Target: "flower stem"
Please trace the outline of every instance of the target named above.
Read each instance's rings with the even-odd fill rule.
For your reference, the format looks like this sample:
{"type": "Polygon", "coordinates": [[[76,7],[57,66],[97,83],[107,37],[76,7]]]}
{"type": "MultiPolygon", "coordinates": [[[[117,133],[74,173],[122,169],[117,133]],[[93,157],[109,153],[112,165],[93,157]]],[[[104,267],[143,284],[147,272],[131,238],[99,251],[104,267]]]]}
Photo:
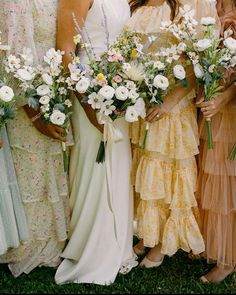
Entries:
{"type": "Polygon", "coordinates": [[[141,147],[143,149],[145,149],[146,145],[147,138],[149,127],[149,123],[146,123],[145,131],[144,136],[144,137],[141,147]]]}
{"type": "Polygon", "coordinates": [[[213,141],[212,132],[212,128],[211,119],[209,119],[206,121],[207,131],[207,137],[208,145],[208,149],[213,149],[213,141]]]}
{"type": "Polygon", "coordinates": [[[230,153],[229,158],[230,160],[234,161],[236,157],[236,143],[235,143],[230,153]]]}
{"type": "Polygon", "coordinates": [[[64,172],[67,173],[68,171],[68,157],[66,149],[66,145],[63,141],[62,145],[63,155],[63,160],[64,172]]]}

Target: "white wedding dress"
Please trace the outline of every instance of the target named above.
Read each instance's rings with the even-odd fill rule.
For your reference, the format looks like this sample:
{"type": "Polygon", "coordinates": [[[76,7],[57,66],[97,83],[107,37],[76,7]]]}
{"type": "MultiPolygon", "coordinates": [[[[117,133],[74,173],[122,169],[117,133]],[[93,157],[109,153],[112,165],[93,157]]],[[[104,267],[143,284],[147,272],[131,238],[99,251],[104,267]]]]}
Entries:
{"type": "MultiPolygon", "coordinates": [[[[72,211],[71,230],[70,240],[62,256],[64,260],[58,268],[55,279],[58,284],[62,284],[71,282],[78,283],[92,283],[104,285],[111,284],[115,279],[119,271],[125,273],[137,265],[132,249],[133,234],[132,230],[133,210],[133,199],[130,184],[131,154],[128,133],[128,125],[124,119],[115,120],[114,125],[123,133],[123,140],[114,144],[112,148],[112,159],[110,165],[107,160],[108,152],[106,154],[106,160],[104,164],[96,164],[96,157],[102,137],[101,133],[91,124],[79,102],[76,99],[73,111],[72,120],[76,145],[72,148],[70,167],[70,176],[71,194],[70,203],[72,211]]],[[[127,0],[95,0],[87,16],[85,23],[84,35],[89,37],[94,52],[98,57],[107,47],[107,36],[111,44],[121,32],[130,15],[130,10],[127,0]],[[107,27],[108,33],[104,33],[107,27]]],[[[87,63],[87,56],[82,53],[81,58],[82,63],[87,63]]]]}

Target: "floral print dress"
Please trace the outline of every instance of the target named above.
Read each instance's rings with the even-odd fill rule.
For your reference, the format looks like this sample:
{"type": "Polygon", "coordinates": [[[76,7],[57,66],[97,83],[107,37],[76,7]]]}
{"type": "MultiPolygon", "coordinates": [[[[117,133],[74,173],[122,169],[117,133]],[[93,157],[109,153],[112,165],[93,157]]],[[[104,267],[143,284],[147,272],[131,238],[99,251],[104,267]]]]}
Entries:
{"type": "MultiPolygon", "coordinates": [[[[50,266],[57,266],[60,261],[59,257],[64,247],[67,237],[67,233],[69,221],[69,206],[67,180],[67,175],[64,173],[61,143],[57,141],[45,136],[38,132],[22,108],[20,108],[15,119],[8,124],[8,133],[18,180],[31,233],[31,238],[29,242],[21,245],[18,249],[13,249],[0,258],[0,262],[4,263],[8,263],[13,275],[17,276],[24,272],[28,273],[37,266],[45,265],[50,266]]],[[[19,52],[25,47],[31,47],[36,59],[40,62],[48,49],[55,46],[57,4],[58,0],[13,0],[15,1],[2,0],[0,4],[0,25],[3,32],[3,38],[5,37],[13,52],[19,52]]]]}

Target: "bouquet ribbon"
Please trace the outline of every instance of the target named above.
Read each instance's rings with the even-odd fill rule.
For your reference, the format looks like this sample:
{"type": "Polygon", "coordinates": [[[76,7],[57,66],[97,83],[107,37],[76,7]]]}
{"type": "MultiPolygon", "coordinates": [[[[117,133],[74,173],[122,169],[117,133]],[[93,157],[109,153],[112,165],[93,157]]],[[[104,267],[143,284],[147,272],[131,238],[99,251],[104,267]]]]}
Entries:
{"type": "Polygon", "coordinates": [[[108,188],[109,197],[108,204],[113,215],[114,221],[115,233],[118,244],[120,247],[119,243],[117,225],[116,218],[114,210],[113,201],[112,177],[112,156],[113,146],[114,144],[123,140],[123,135],[119,128],[118,128],[114,125],[114,121],[110,118],[106,116],[101,115],[98,119],[98,121],[102,123],[104,125],[103,140],[105,144],[106,142],[105,164],[106,168],[106,173],[108,188]]]}

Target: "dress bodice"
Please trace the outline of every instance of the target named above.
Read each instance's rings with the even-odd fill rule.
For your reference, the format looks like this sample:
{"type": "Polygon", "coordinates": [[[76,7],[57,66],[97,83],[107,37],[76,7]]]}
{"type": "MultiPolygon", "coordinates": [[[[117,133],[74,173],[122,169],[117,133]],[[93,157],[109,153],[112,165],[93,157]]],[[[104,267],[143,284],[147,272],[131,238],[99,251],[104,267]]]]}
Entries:
{"type": "MultiPolygon", "coordinates": [[[[89,11],[86,19],[84,24],[83,35],[85,40],[90,44],[95,55],[98,56],[107,49],[108,44],[110,45],[114,42],[117,37],[121,32],[126,23],[130,17],[130,9],[127,0],[94,0],[93,4],[89,11]]],[[[85,53],[81,53],[82,62],[87,62],[87,57],[85,53]]]]}

